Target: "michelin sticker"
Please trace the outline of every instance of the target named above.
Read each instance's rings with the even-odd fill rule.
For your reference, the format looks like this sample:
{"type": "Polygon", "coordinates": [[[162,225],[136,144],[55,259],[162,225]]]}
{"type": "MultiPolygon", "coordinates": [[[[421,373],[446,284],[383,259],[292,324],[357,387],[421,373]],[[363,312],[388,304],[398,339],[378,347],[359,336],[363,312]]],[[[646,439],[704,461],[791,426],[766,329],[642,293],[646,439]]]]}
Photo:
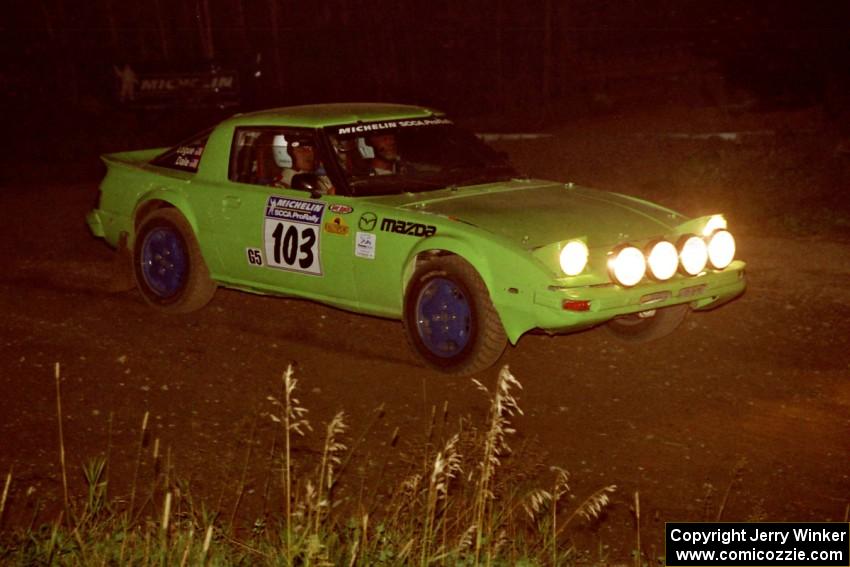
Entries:
{"type": "Polygon", "coordinates": [[[373,259],[375,258],[376,241],[376,235],[371,233],[363,232],[356,232],[355,249],[355,256],[360,258],[373,259]]]}
{"type": "Polygon", "coordinates": [[[272,195],[268,199],[265,209],[264,228],[264,258],[268,266],[280,269],[316,275],[322,275],[320,256],[320,234],[325,204],[320,202],[296,199],[272,195]]]}
{"type": "Polygon", "coordinates": [[[337,135],[361,134],[391,129],[426,126],[437,126],[454,124],[451,120],[441,117],[428,117],[430,118],[400,120],[366,123],[358,123],[337,127],[337,135]]]}

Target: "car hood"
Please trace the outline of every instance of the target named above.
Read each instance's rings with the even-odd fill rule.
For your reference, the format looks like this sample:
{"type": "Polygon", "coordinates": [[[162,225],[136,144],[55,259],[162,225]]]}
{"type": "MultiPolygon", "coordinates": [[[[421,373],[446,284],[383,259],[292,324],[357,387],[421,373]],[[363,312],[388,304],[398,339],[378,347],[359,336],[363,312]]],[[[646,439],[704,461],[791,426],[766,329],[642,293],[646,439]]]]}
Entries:
{"type": "Polygon", "coordinates": [[[407,209],[444,216],[467,223],[505,237],[527,248],[534,248],[570,238],[584,238],[590,247],[610,245],[632,239],[638,240],[667,234],[687,219],[676,212],[633,197],[574,185],[534,180],[514,180],[504,183],[397,196],[395,205],[407,209]]]}

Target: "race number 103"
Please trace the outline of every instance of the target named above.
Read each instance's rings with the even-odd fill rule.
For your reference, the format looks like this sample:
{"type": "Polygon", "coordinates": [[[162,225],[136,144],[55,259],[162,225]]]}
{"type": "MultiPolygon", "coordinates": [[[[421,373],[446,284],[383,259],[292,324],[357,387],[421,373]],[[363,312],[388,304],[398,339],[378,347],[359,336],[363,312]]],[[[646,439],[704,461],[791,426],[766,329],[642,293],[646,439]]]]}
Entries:
{"type": "Polygon", "coordinates": [[[265,257],[268,266],[317,275],[321,275],[321,264],[319,254],[319,230],[316,225],[267,219],[265,223],[264,237],[265,247],[265,257]]]}

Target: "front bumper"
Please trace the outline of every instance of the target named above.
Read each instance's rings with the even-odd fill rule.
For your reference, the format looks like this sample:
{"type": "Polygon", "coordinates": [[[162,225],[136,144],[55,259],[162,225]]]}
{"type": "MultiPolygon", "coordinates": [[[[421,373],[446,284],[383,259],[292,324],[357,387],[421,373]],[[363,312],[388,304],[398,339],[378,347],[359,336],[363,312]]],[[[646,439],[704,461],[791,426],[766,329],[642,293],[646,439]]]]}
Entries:
{"type": "Polygon", "coordinates": [[[740,295],[746,287],[745,269],[746,263],[742,261],[735,261],[722,271],[710,271],[694,277],[678,277],[666,282],[644,282],[632,288],[626,288],[613,284],[572,288],[553,286],[534,292],[531,310],[520,333],[520,328],[507,329],[509,336],[517,336],[522,333],[535,327],[550,332],[564,332],[578,330],[600,324],[619,316],[681,304],[688,304],[695,310],[709,309],[722,304],[740,295]],[[587,310],[581,311],[564,309],[564,301],[587,301],[587,310]]]}

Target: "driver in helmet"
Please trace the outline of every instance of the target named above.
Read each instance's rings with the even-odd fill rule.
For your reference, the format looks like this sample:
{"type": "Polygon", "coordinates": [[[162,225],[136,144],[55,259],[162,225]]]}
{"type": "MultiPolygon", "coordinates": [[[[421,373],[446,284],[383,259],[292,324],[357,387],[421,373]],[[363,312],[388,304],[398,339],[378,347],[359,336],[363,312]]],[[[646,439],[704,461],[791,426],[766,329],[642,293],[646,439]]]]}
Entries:
{"type": "Polygon", "coordinates": [[[320,162],[316,155],[314,140],[308,136],[286,136],[282,135],[275,136],[273,143],[273,154],[277,165],[283,169],[273,182],[274,185],[288,188],[292,187],[293,178],[299,174],[313,174],[317,178],[320,194],[334,194],[334,189],[328,177],[320,167],[320,162]]]}
{"type": "Polygon", "coordinates": [[[399,173],[401,160],[399,153],[395,134],[391,132],[380,132],[371,134],[367,139],[367,143],[373,148],[375,156],[370,162],[371,171],[376,175],[386,175],[399,173]]]}

